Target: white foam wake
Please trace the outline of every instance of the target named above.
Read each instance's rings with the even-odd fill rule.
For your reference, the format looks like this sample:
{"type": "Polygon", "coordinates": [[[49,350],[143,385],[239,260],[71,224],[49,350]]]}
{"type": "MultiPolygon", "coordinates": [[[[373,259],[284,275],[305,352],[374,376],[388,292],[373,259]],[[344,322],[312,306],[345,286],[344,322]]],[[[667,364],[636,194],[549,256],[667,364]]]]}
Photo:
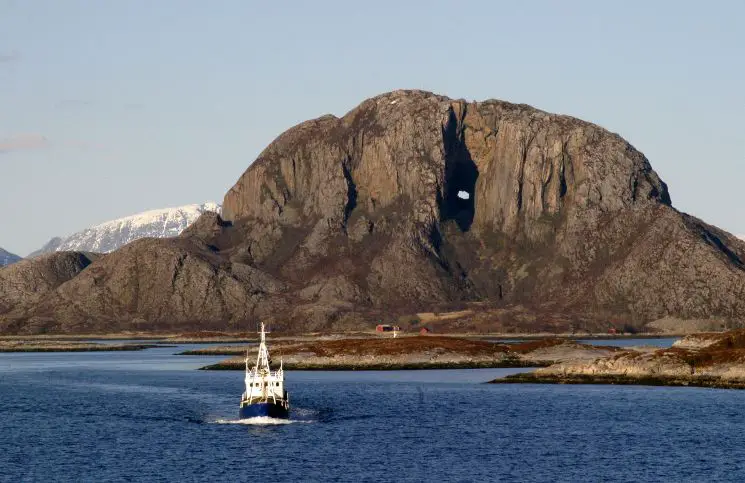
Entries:
{"type": "Polygon", "coordinates": [[[281,425],[297,423],[310,423],[315,422],[310,420],[295,420],[275,418],[264,416],[256,417],[244,419],[218,419],[213,422],[216,424],[230,424],[253,425],[281,425]]]}

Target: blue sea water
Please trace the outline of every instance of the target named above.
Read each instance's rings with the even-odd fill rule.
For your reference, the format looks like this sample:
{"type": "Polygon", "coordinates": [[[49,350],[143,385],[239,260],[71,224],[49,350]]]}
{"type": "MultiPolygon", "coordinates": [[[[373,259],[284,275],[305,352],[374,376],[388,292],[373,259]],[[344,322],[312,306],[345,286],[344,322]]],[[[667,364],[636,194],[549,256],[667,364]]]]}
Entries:
{"type": "Polygon", "coordinates": [[[483,382],[516,370],[452,370],[376,372],[289,372],[286,377],[294,414],[286,424],[236,420],[243,373],[194,370],[215,358],[172,355],[187,347],[150,349],[142,352],[0,354],[0,480],[5,481],[458,481],[745,481],[745,464],[740,457],[745,446],[745,391],[619,386],[489,385],[483,382]]]}

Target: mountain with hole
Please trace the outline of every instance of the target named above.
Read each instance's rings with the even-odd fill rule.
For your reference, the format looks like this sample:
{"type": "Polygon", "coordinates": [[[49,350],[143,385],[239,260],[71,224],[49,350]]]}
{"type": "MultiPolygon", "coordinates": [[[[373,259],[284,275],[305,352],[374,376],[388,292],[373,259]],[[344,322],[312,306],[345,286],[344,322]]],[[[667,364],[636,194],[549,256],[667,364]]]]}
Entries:
{"type": "Polygon", "coordinates": [[[660,320],[728,321],[730,326],[745,318],[745,242],[674,208],[668,189],[643,154],[618,135],[580,119],[547,113],[529,106],[495,100],[467,102],[420,91],[397,91],[370,98],[342,117],[327,115],[295,126],[279,136],[257,158],[224,197],[221,215],[206,212],[177,238],[141,239],[94,260],[75,276],[0,315],[0,331],[11,333],[205,329],[244,330],[262,319],[277,331],[368,329],[378,323],[396,322],[409,329],[425,324],[433,330],[506,331],[608,330],[609,326],[641,330],[660,320]]]}

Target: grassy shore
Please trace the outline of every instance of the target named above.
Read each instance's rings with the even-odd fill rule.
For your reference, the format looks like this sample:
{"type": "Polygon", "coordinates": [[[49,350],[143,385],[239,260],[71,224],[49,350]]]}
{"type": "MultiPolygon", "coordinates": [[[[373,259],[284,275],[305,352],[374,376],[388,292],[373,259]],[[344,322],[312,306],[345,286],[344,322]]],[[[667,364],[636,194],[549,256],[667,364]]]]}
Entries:
{"type": "MultiPolygon", "coordinates": [[[[255,332],[221,332],[203,331],[201,332],[177,333],[169,332],[165,333],[139,332],[72,334],[5,335],[0,335],[0,341],[28,340],[80,341],[85,340],[141,340],[156,341],[168,343],[249,343],[259,341],[255,332]]],[[[428,337],[455,337],[467,339],[503,339],[507,340],[520,339],[528,340],[549,338],[572,339],[629,339],[666,338],[683,337],[685,333],[647,333],[625,334],[585,333],[481,333],[432,333],[428,337]]],[[[317,333],[276,333],[272,335],[272,340],[311,340],[357,338],[378,338],[382,335],[374,331],[355,331],[353,332],[317,333]]],[[[418,332],[400,332],[399,337],[409,337],[418,335],[418,332]]]]}
{"type": "MultiPolygon", "coordinates": [[[[391,363],[347,364],[310,364],[300,363],[294,364],[290,363],[284,364],[284,369],[290,371],[374,371],[450,369],[475,369],[498,368],[516,368],[543,367],[551,364],[547,362],[530,362],[514,359],[515,360],[492,361],[473,361],[413,363],[391,363]]],[[[241,361],[222,361],[222,362],[202,367],[200,370],[244,370],[245,364],[241,361]]]]}
{"type": "Polygon", "coordinates": [[[52,341],[63,342],[67,341],[72,342],[99,340],[113,341],[122,340],[136,340],[161,341],[173,336],[172,335],[144,334],[121,333],[117,334],[83,334],[35,335],[0,335],[0,342],[25,341],[52,341]]]}
{"type": "Polygon", "coordinates": [[[210,347],[184,351],[175,355],[194,356],[238,356],[245,355],[248,350],[255,354],[257,350],[257,345],[238,347],[228,346],[210,347]]]}
{"type": "Polygon", "coordinates": [[[533,373],[521,373],[490,381],[488,382],[495,384],[513,384],[517,383],[530,384],[577,384],[600,385],[635,385],[658,386],[685,386],[730,389],[745,389],[745,380],[734,380],[703,376],[680,377],[660,376],[632,376],[610,375],[540,375],[533,373]]]}
{"type": "Polygon", "coordinates": [[[137,351],[161,346],[149,344],[109,344],[81,343],[58,341],[34,341],[17,340],[13,341],[0,341],[0,352],[82,352],[103,351],[107,352],[118,351],[137,351]]]}
{"type": "MultiPolygon", "coordinates": [[[[272,354],[278,359],[284,359],[284,367],[290,370],[392,370],[478,368],[505,368],[546,367],[567,357],[593,358],[610,353],[617,349],[585,345],[563,339],[544,339],[505,344],[455,337],[416,336],[394,338],[386,337],[368,338],[330,339],[310,341],[278,341],[272,345],[272,354]]],[[[181,355],[200,356],[234,356],[229,359],[203,367],[208,370],[241,370],[245,367],[244,354],[255,358],[256,346],[224,346],[204,348],[182,352],[181,355]]]]}

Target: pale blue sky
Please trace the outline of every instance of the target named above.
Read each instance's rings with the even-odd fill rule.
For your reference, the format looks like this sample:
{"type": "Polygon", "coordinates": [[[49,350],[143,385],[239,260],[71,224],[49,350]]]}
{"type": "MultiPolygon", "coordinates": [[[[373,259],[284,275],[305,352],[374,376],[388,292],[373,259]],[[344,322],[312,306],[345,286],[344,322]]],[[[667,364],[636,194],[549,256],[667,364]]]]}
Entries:
{"type": "Polygon", "coordinates": [[[328,113],[342,115],[364,99],[396,88],[419,88],[470,100],[497,98],[583,118],[621,134],[645,154],[669,186],[675,206],[735,233],[745,233],[742,205],[745,174],[745,12],[744,1],[524,1],[310,1],[252,2],[244,0],[152,1],[0,0],[0,246],[24,256],[54,236],[68,234],[96,223],[144,210],[221,199],[225,192],[274,137],[296,123],[328,113]]]}

